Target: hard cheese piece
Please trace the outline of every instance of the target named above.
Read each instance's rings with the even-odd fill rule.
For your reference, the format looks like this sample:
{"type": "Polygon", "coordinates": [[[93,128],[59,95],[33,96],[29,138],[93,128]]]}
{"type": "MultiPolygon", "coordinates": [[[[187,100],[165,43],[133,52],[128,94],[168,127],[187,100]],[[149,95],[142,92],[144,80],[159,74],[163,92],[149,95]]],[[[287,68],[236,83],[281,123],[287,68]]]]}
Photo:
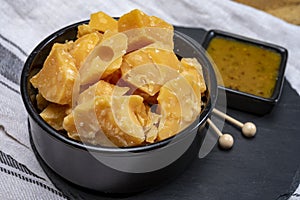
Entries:
{"type": "Polygon", "coordinates": [[[78,75],[78,71],[75,65],[74,59],[73,58],[68,51],[69,47],[68,44],[59,44],[57,43],[53,45],[51,52],[44,63],[43,68],[34,76],[29,80],[35,88],[38,88],[40,94],[47,100],[54,103],[61,104],[70,104],[72,99],[72,93],[74,82],[78,75]]]}
{"type": "Polygon", "coordinates": [[[104,78],[102,79],[105,80],[105,81],[110,83],[116,85],[124,86],[125,85],[121,85],[122,78],[121,80],[122,74],[121,70],[120,68],[116,70],[112,73],[108,75],[104,78]]]}
{"type": "Polygon", "coordinates": [[[136,9],[120,17],[118,24],[118,28],[119,32],[122,32],[126,34],[128,38],[128,46],[127,53],[141,48],[150,45],[154,47],[167,49],[172,51],[174,47],[173,38],[174,33],[173,31],[174,29],[172,25],[168,23],[161,19],[154,16],[149,16],[139,10],[136,9]]]}
{"type": "Polygon", "coordinates": [[[157,139],[158,141],[163,140],[178,133],[180,129],[181,117],[181,109],[179,101],[176,96],[171,90],[166,87],[162,87],[159,94],[158,98],[159,106],[159,113],[161,113],[161,119],[159,123],[158,130],[158,135],[157,139]]]}
{"type": "Polygon", "coordinates": [[[118,146],[134,146],[142,144],[145,140],[145,136],[143,126],[144,126],[143,121],[147,121],[148,117],[145,106],[144,106],[142,97],[136,95],[126,96],[117,96],[112,98],[108,94],[103,96],[98,96],[91,100],[78,105],[69,116],[66,117],[64,121],[64,127],[68,132],[69,135],[75,139],[79,137],[83,141],[93,141],[93,144],[102,144],[103,141],[97,139],[99,134],[104,133],[108,139],[118,146]]]}
{"type": "Polygon", "coordinates": [[[161,119],[161,115],[152,112],[150,108],[148,112],[149,119],[148,117],[148,121],[146,121],[146,125],[144,129],[145,130],[146,142],[150,143],[154,143],[156,141],[158,134],[158,127],[157,129],[160,119],[161,119]]]}
{"type": "Polygon", "coordinates": [[[82,92],[79,96],[78,102],[79,104],[90,100],[96,97],[97,96],[109,95],[112,96],[121,96],[125,94],[129,89],[130,88],[124,87],[119,87],[102,80],[99,81],[82,92]]]}
{"type": "MultiPolygon", "coordinates": [[[[97,114],[95,110],[96,101],[95,99],[91,99],[91,100],[85,102],[78,105],[69,115],[64,118],[63,124],[63,128],[68,132],[68,136],[76,140],[78,140],[84,142],[90,142],[93,144],[99,144],[103,145],[102,140],[95,140],[103,133],[100,129],[99,122],[98,124],[97,114]]],[[[101,108],[104,110],[109,107],[108,101],[102,101],[101,108]]]]}
{"type": "Polygon", "coordinates": [[[198,62],[196,58],[182,58],[181,61],[183,69],[182,70],[181,75],[185,77],[187,80],[192,86],[195,92],[198,97],[201,97],[201,94],[205,92],[206,90],[206,86],[205,81],[203,76],[203,72],[201,64],[198,62]]]}
{"type": "Polygon", "coordinates": [[[109,65],[104,72],[101,77],[103,79],[114,73],[116,70],[120,69],[122,62],[123,61],[122,56],[116,59],[111,63],[109,65]]]}
{"type": "Polygon", "coordinates": [[[65,129],[68,133],[68,135],[69,137],[80,141],[80,139],[79,135],[77,131],[76,125],[74,120],[73,111],[67,115],[63,120],[63,125],[64,131],[65,129]]]}
{"type": "MultiPolygon", "coordinates": [[[[97,82],[101,77],[104,78],[103,75],[109,75],[109,73],[105,73],[105,71],[110,71],[112,73],[110,66],[119,59],[126,53],[127,45],[127,36],[122,33],[117,33],[107,38],[104,33],[104,38],[99,45],[97,45],[89,55],[83,64],[79,71],[80,73],[80,81],[81,85],[89,84],[97,82]]],[[[113,66],[114,70],[118,69],[114,64],[113,66]]]]}
{"type": "Polygon", "coordinates": [[[101,11],[96,13],[91,14],[90,19],[89,26],[93,29],[95,29],[99,31],[104,33],[105,32],[108,30],[113,32],[117,32],[118,30],[118,22],[114,19],[105,13],[101,11]]]}
{"type": "Polygon", "coordinates": [[[196,58],[182,58],[181,60],[182,66],[183,70],[182,68],[181,76],[183,76],[191,86],[197,98],[195,101],[196,102],[198,107],[201,107],[201,99],[203,94],[206,90],[206,86],[205,81],[203,75],[202,67],[196,58]]]}
{"type": "Polygon", "coordinates": [[[152,47],[164,49],[171,51],[174,49],[174,45],[173,38],[174,34],[173,30],[160,28],[158,27],[147,27],[143,28],[131,29],[123,32],[121,32],[127,35],[128,39],[128,47],[127,52],[131,52],[140,49],[144,47],[152,47]]]}
{"type": "Polygon", "coordinates": [[[144,130],[143,128],[146,124],[148,120],[148,117],[147,110],[143,102],[143,98],[137,95],[131,95],[129,96],[117,96],[113,97],[112,102],[112,106],[111,108],[117,125],[125,134],[125,138],[130,137],[128,138],[133,137],[139,140],[132,141],[134,142],[133,144],[129,139],[129,146],[131,143],[135,146],[135,143],[141,143],[145,140],[144,130]]]}
{"type": "Polygon", "coordinates": [[[177,77],[181,69],[181,65],[173,51],[168,51],[163,49],[149,48],[143,48],[145,49],[138,50],[124,56],[123,60],[124,60],[121,66],[121,70],[123,75],[123,79],[151,96],[155,95],[159,90],[163,84],[172,79],[177,77]]]}
{"type": "Polygon", "coordinates": [[[158,129],[158,140],[162,140],[174,135],[188,126],[192,122],[193,122],[200,113],[201,109],[197,101],[197,97],[191,85],[187,82],[185,78],[180,76],[175,79],[168,81],[160,90],[158,98],[159,107],[162,117],[158,129]]]}
{"type": "Polygon", "coordinates": [[[77,29],[77,38],[79,38],[87,34],[88,34],[95,32],[99,32],[95,29],[91,28],[91,26],[87,24],[81,24],[83,25],[79,25],[77,29]]]}
{"type": "Polygon", "coordinates": [[[116,86],[104,81],[105,80],[101,80],[84,90],[78,97],[78,99],[74,99],[77,105],[81,105],[76,107],[75,107],[77,115],[77,121],[80,121],[76,127],[73,113],[69,114],[64,120],[64,129],[68,131],[68,135],[72,138],[77,140],[81,140],[77,128],[81,132],[85,133],[82,137],[85,141],[94,144],[99,144],[109,146],[113,145],[99,129],[99,126],[97,121],[97,117],[94,110],[94,101],[96,97],[103,96],[110,96],[111,98],[115,95],[120,96],[125,94],[129,89],[124,87],[120,87],[116,86]],[[83,126],[83,121],[85,121],[89,124],[83,126]],[[86,118],[86,120],[78,120],[82,118],[86,118]],[[90,135],[86,133],[90,133],[91,137],[90,135]]]}
{"type": "Polygon", "coordinates": [[[96,32],[104,33],[108,31],[114,32],[114,33],[118,32],[118,22],[114,19],[105,13],[100,11],[100,12],[95,13],[91,14],[89,24],[83,24],[78,26],[77,38],[79,38],[87,34],[93,33],[96,32]]]}
{"type": "Polygon", "coordinates": [[[36,96],[36,99],[37,107],[39,110],[43,110],[48,106],[50,102],[45,99],[39,92],[36,96]]]}
{"type": "Polygon", "coordinates": [[[102,39],[102,35],[100,33],[96,32],[88,34],[87,34],[79,38],[74,42],[73,47],[70,52],[70,53],[75,60],[75,62],[77,69],[81,69],[80,68],[82,64],[85,60],[89,54],[101,40],[102,39]]]}
{"type": "Polygon", "coordinates": [[[157,17],[153,16],[149,16],[143,12],[137,9],[135,9],[130,12],[121,16],[119,20],[118,21],[118,30],[119,32],[126,31],[132,29],[147,27],[157,27],[174,30],[172,25],[157,17]]]}
{"type": "Polygon", "coordinates": [[[50,125],[55,129],[58,130],[63,130],[63,125],[62,127],[64,117],[68,115],[67,114],[70,110],[70,106],[66,105],[60,105],[52,103],[50,103],[40,114],[41,117],[50,125]]]}
{"type": "Polygon", "coordinates": [[[106,136],[100,129],[100,128],[97,117],[95,111],[95,100],[91,100],[89,101],[84,103],[79,106],[76,107],[76,112],[74,117],[74,110],[64,118],[63,123],[63,127],[67,132],[68,136],[73,139],[80,141],[85,142],[96,145],[111,146],[115,146],[106,136]],[[76,118],[76,122],[75,124],[75,120],[76,118]]]}

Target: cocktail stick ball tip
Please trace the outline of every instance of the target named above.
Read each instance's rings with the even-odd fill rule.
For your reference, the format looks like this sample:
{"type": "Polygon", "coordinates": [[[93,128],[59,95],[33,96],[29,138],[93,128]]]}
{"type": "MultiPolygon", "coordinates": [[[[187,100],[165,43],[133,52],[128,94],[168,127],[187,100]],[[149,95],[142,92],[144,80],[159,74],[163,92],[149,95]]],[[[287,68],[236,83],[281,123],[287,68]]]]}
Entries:
{"type": "Polygon", "coordinates": [[[249,137],[254,137],[256,133],[256,127],[254,123],[250,122],[246,122],[243,126],[242,128],[242,132],[244,136],[249,137]]]}
{"type": "Polygon", "coordinates": [[[228,149],[232,148],[233,144],[234,144],[234,140],[232,136],[229,134],[224,134],[220,136],[219,139],[219,146],[223,149],[228,149]]]}

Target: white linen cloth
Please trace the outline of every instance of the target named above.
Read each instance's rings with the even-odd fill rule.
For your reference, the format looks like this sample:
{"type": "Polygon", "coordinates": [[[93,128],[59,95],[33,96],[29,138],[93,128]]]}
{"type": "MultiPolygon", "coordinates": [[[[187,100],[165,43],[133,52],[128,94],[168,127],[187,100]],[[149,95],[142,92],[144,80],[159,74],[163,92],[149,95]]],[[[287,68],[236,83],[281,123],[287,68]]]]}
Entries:
{"type": "MultiPolygon", "coordinates": [[[[300,94],[300,26],[295,26],[256,9],[227,0],[159,0],[137,1],[123,0],[100,0],[96,1],[76,0],[69,1],[63,0],[49,0],[45,1],[33,0],[29,1],[23,0],[1,0],[0,5],[0,89],[0,193],[0,199],[64,199],[63,194],[55,188],[37,162],[30,146],[27,128],[27,115],[19,94],[19,79],[22,67],[27,57],[36,45],[48,35],[65,26],[83,20],[88,19],[90,14],[101,10],[112,16],[119,16],[133,9],[138,8],[151,15],[157,16],[172,24],[187,27],[198,27],[206,29],[218,29],[277,44],[287,48],[289,53],[286,76],[292,87],[300,94]]],[[[289,200],[300,200],[300,191],[299,187],[289,200]]]]}

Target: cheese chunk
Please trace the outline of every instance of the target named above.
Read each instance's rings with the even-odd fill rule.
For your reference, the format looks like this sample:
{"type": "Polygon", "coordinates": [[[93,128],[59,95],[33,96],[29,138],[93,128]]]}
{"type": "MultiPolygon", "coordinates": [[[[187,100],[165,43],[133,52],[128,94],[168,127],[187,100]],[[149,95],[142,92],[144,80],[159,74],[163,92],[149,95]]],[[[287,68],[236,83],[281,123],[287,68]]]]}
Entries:
{"type": "Polygon", "coordinates": [[[80,104],[90,100],[96,97],[97,96],[102,96],[106,95],[115,96],[121,96],[125,94],[129,89],[128,87],[119,87],[111,84],[105,81],[101,80],[99,81],[85,90],[79,95],[78,104],[80,104]]]}
{"type": "Polygon", "coordinates": [[[122,15],[118,21],[118,30],[119,32],[126,31],[132,29],[147,27],[158,27],[172,30],[174,29],[172,25],[157,17],[153,16],[149,16],[140,10],[136,9],[135,9],[123,15],[122,15]]]}
{"type": "Polygon", "coordinates": [[[100,78],[104,78],[119,68],[120,68],[122,56],[126,53],[127,45],[127,36],[122,33],[118,33],[108,37],[104,33],[103,40],[93,50],[89,55],[83,64],[79,71],[80,75],[80,85],[91,84],[97,82],[100,78]]]}
{"type": "Polygon", "coordinates": [[[93,141],[93,144],[102,144],[102,140],[97,140],[97,138],[104,138],[102,137],[98,137],[98,134],[104,133],[107,138],[117,146],[134,146],[142,144],[145,140],[145,136],[144,129],[145,123],[148,119],[145,106],[143,103],[143,98],[137,95],[112,97],[108,95],[98,96],[91,100],[78,105],[73,111],[72,113],[65,118],[63,126],[67,131],[70,137],[75,139],[79,137],[81,141],[93,141]]]}
{"type": "Polygon", "coordinates": [[[41,117],[50,125],[55,129],[58,130],[63,130],[63,126],[62,126],[65,115],[66,117],[69,111],[70,113],[70,106],[66,105],[59,105],[52,103],[50,103],[40,114],[41,117]]]}
{"type": "Polygon", "coordinates": [[[192,122],[193,122],[200,113],[201,109],[200,105],[197,101],[197,97],[192,87],[184,77],[180,76],[175,79],[168,81],[160,90],[158,97],[159,109],[160,114],[161,113],[162,117],[159,124],[158,131],[158,140],[162,140],[174,135],[188,126],[192,122]]]}
{"type": "Polygon", "coordinates": [[[198,98],[201,98],[201,94],[205,92],[206,90],[206,86],[205,81],[203,76],[203,72],[201,64],[198,62],[196,58],[183,58],[181,59],[182,67],[182,71],[181,75],[186,78],[186,79],[190,84],[193,88],[198,98]]]}
{"type": "Polygon", "coordinates": [[[127,35],[128,39],[128,47],[127,52],[129,52],[148,46],[165,49],[172,51],[174,47],[173,37],[174,35],[174,29],[172,25],[168,23],[161,19],[154,16],[149,16],[137,9],[136,9],[120,17],[118,21],[118,31],[123,33],[127,35]]]}
{"type": "Polygon", "coordinates": [[[101,75],[101,79],[105,79],[107,77],[112,74],[119,69],[120,69],[123,59],[122,56],[118,58],[116,58],[112,63],[111,62],[105,70],[103,74],[101,75]]]}
{"type": "Polygon", "coordinates": [[[89,24],[90,28],[95,29],[99,31],[104,33],[105,32],[108,30],[113,32],[117,32],[118,30],[118,23],[116,20],[105,13],[101,11],[96,13],[91,14],[90,19],[90,20],[89,24]]]}
{"type": "Polygon", "coordinates": [[[146,121],[146,125],[144,129],[145,131],[145,133],[146,139],[145,139],[147,143],[154,143],[156,141],[158,134],[158,125],[161,118],[161,115],[157,114],[158,113],[153,113],[149,107],[148,114],[148,121],[146,121]]]}
{"type": "Polygon", "coordinates": [[[49,103],[39,92],[36,96],[37,109],[38,108],[40,110],[44,110],[49,104],[49,103]]]}
{"type": "Polygon", "coordinates": [[[174,52],[161,49],[151,48],[143,48],[145,49],[138,50],[124,56],[124,60],[121,66],[121,70],[123,75],[123,79],[151,96],[155,95],[164,84],[168,81],[178,76],[181,69],[181,65],[176,56],[174,52]]]}
{"type": "Polygon", "coordinates": [[[71,104],[72,97],[72,93],[74,82],[78,75],[78,71],[75,65],[74,58],[68,53],[69,48],[68,44],[59,44],[57,43],[53,45],[51,52],[44,63],[43,68],[34,76],[29,80],[35,88],[38,88],[40,94],[48,101],[59,104],[71,104]]]}
{"type": "Polygon", "coordinates": [[[158,111],[161,115],[162,116],[158,127],[158,141],[163,140],[178,133],[180,129],[181,117],[181,109],[179,101],[176,96],[171,90],[166,87],[162,87],[159,94],[158,99],[159,104],[158,111]]]}
{"type": "Polygon", "coordinates": [[[83,25],[79,25],[77,28],[77,38],[79,38],[87,34],[93,33],[94,32],[98,32],[97,30],[90,27],[90,25],[86,24],[81,24],[83,25]]]}
{"type": "Polygon", "coordinates": [[[90,15],[90,19],[89,24],[83,24],[78,26],[77,38],[79,38],[87,34],[98,32],[96,33],[104,33],[108,31],[116,33],[117,31],[118,33],[118,23],[116,20],[105,13],[101,11],[100,12],[94,13],[90,15]]]}
{"type": "Polygon", "coordinates": [[[101,40],[102,39],[102,35],[99,33],[95,32],[93,33],[87,34],[79,38],[74,42],[73,47],[70,51],[70,53],[75,60],[75,64],[77,68],[79,70],[82,64],[85,60],[89,54],[101,40]]]}

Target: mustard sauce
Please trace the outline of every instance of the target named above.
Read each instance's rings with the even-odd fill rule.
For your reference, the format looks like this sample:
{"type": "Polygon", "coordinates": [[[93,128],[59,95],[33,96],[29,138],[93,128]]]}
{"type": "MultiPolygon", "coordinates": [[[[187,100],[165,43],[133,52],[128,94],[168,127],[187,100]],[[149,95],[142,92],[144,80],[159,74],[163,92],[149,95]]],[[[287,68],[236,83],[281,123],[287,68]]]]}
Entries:
{"type": "Polygon", "coordinates": [[[207,49],[208,54],[210,55],[218,68],[223,80],[225,87],[247,93],[267,98],[272,96],[276,83],[281,60],[280,54],[274,51],[256,45],[238,41],[219,37],[214,37],[211,41],[207,49]]]}

